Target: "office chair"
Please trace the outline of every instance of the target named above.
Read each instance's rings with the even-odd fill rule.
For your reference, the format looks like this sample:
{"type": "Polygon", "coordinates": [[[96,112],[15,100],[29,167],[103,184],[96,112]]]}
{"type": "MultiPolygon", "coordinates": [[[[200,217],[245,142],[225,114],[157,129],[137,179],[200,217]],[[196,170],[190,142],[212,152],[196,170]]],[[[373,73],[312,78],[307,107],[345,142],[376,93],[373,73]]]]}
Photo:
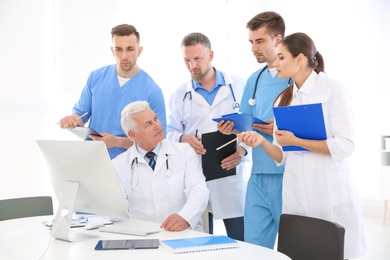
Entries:
{"type": "Polygon", "coordinates": [[[288,256],[293,260],[344,260],[344,243],[345,229],[340,225],[336,223],[320,219],[303,216],[286,214],[282,214],[280,220],[278,240],[277,251],[278,251],[288,256]]]}
{"type": "Polygon", "coordinates": [[[53,215],[53,205],[51,196],[39,196],[35,197],[27,197],[8,199],[0,200],[0,221],[18,218],[49,215],[53,215]]]}

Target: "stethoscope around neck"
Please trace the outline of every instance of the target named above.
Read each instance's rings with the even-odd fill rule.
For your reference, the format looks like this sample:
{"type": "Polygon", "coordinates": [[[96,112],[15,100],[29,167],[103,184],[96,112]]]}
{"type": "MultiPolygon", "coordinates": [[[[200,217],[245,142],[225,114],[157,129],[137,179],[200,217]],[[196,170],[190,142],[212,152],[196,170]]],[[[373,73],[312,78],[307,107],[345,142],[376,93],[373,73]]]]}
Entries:
{"type": "MultiPolygon", "coordinates": [[[[254,89],[253,93],[252,98],[251,97],[248,101],[249,105],[253,106],[256,105],[256,99],[255,99],[258,83],[259,79],[264,71],[268,68],[267,64],[266,66],[262,68],[262,69],[258,75],[255,82],[254,89]]],[[[291,77],[288,82],[288,84],[291,84],[292,82],[291,77]]]]}
{"type": "MultiPolygon", "coordinates": [[[[138,161],[138,157],[136,157],[132,160],[131,165],[131,189],[133,190],[138,186],[139,182],[139,176],[138,161]],[[134,176],[135,172],[135,168],[137,168],[137,175],[136,177],[134,176]]],[[[168,158],[168,154],[166,154],[167,159],[166,160],[165,165],[166,163],[166,175],[167,177],[171,177],[172,175],[172,173],[169,167],[168,158]]]]}
{"type": "Polygon", "coordinates": [[[265,66],[265,68],[264,66],[258,75],[256,79],[253,93],[252,98],[251,97],[248,101],[249,105],[254,106],[256,103],[256,99],[255,99],[257,88],[258,83],[259,79],[262,74],[268,67],[269,66],[265,66]]]}
{"type": "MultiPolygon", "coordinates": [[[[182,118],[181,122],[183,126],[183,129],[186,129],[185,128],[189,122],[191,117],[192,107],[191,108],[192,100],[192,91],[190,90],[186,92],[183,97],[182,110],[182,118]],[[186,115],[185,111],[189,112],[186,115]],[[185,101],[189,100],[188,101],[188,102],[185,101]]],[[[240,105],[237,101],[231,84],[229,84],[230,91],[233,98],[233,109],[236,111],[238,111],[240,107],[240,105]]]]}

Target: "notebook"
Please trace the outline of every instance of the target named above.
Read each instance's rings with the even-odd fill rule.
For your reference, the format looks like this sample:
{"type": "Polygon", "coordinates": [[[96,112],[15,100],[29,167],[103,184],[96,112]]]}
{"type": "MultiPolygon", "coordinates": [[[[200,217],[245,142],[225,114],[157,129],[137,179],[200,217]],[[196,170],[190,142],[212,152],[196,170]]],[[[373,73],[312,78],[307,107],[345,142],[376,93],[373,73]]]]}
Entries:
{"type": "Polygon", "coordinates": [[[239,246],[237,241],[227,236],[221,235],[217,236],[198,237],[192,238],[175,239],[167,240],[161,240],[160,243],[163,247],[167,248],[170,251],[176,254],[197,252],[206,251],[218,250],[238,248],[239,246]]]}
{"type": "Polygon", "coordinates": [[[230,135],[225,135],[218,131],[215,132],[213,132],[202,134],[202,143],[207,151],[206,154],[202,155],[202,165],[203,173],[207,181],[209,181],[234,175],[236,175],[236,168],[228,170],[221,168],[221,161],[225,158],[235,153],[237,141],[226,146],[219,150],[216,150],[216,148],[230,141],[236,137],[234,134],[230,135]]]}

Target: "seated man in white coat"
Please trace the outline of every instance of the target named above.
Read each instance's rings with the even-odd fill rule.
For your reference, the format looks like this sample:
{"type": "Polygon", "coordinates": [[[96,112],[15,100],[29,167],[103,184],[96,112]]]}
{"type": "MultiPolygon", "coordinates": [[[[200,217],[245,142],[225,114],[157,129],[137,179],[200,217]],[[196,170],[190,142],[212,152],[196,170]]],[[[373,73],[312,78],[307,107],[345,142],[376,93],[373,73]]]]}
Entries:
{"type": "Polygon", "coordinates": [[[164,132],[161,124],[157,116],[150,108],[147,101],[136,101],[127,105],[121,112],[121,124],[124,131],[135,144],[129,149],[112,160],[113,165],[119,179],[130,217],[153,222],[161,223],[161,228],[171,231],[180,231],[189,228],[203,232],[203,226],[201,217],[208,203],[209,193],[203,173],[200,159],[188,143],[178,143],[164,139],[164,132]],[[155,155],[148,156],[151,151],[155,155]]]}

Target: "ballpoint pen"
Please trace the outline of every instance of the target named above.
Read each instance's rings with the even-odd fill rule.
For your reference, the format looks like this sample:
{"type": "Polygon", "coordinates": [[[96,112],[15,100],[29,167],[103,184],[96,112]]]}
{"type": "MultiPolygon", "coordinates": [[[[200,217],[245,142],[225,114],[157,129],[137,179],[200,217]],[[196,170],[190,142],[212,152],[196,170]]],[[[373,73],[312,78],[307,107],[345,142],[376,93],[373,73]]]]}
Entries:
{"type": "Polygon", "coordinates": [[[196,129],[195,133],[195,137],[198,138],[198,129],[196,129]]]}
{"type": "MultiPolygon", "coordinates": [[[[75,119],[74,121],[78,121],[76,120],[80,119],[88,114],[88,112],[85,112],[85,113],[75,119]]],[[[63,127],[64,128],[65,128],[69,126],[69,124],[68,124],[63,127]]]]}

